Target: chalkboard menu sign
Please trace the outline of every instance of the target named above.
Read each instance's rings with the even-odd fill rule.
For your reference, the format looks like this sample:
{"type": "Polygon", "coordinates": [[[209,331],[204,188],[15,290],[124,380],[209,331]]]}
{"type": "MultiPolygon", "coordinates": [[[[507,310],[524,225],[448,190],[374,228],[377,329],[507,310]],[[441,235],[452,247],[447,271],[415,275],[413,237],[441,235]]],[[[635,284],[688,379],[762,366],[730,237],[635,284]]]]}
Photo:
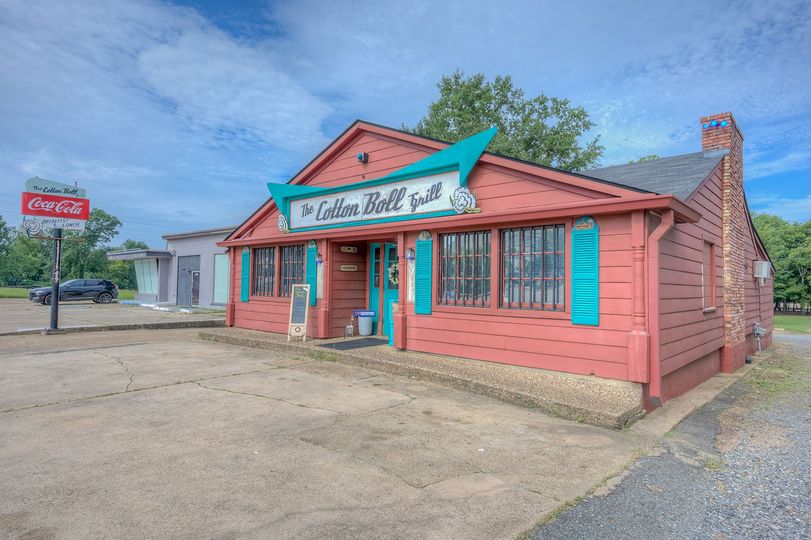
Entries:
{"type": "Polygon", "coordinates": [[[309,292],[310,288],[309,284],[294,284],[292,288],[289,320],[288,339],[289,342],[291,337],[302,337],[303,341],[306,341],[307,322],[308,317],[309,297],[309,292]]]}

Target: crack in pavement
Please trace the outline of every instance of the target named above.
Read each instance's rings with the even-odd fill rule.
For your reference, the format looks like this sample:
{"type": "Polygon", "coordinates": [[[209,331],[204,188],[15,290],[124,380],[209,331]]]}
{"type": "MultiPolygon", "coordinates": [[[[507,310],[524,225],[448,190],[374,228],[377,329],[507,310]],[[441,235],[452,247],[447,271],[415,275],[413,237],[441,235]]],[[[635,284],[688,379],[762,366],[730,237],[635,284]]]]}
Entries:
{"type": "Polygon", "coordinates": [[[93,352],[101,356],[105,359],[112,359],[116,361],[125,371],[125,375],[128,375],[128,381],[125,387],[124,392],[125,393],[129,391],[131,385],[133,384],[134,372],[130,371],[129,367],[117,356],[112,354],[106,353],[100,351],[94,350],[93,352]]]}
{"type": "Polygon", "coordinates": [[[253,393],[236,391],[222,388],[216,388],[203,385],[196,381],[191,381],[198,386],[207,390],[224,392],[238,395],[242,395],[261,398],[264,399],[281,402],[289,405],[303,408],[326,411],[340,415],[345,414],[340,411],[328,408],[306,405],[279,398],[253,393]]]}
{"type": "Polygon", "coordinates": [[[268,370],[252,370],[252,371],[213,376],[191,380],[185,380],[139,388],[126,392],[122,391],[116,392],[111,392],[89,396],[83,396],[81,397],[52,402],[29,405],[0,410],[0,414],[9,413],[39,408],[75,403],[120,395],[127,393],[133,393],[188,384],[196,383],[202,381],[207,381],[244,375],[255,373],[263,373],[268,370]]]}

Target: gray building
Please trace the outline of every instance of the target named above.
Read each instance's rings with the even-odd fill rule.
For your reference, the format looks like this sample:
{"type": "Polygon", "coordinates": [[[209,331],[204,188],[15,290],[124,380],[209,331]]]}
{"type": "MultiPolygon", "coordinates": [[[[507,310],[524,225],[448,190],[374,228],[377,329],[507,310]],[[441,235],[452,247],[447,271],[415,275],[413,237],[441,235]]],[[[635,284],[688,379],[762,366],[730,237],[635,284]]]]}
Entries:
{"type": "Polygon", "coordinates": [[[217,247],[216,243],[222,240],[233,231],[234,227],[227,227],[162,235],[166,242],[166,250],[142,249],[108,252],[108,260],[134,260],[138,291],[136,295],[136,302],[175,305],[185,307],[222,307],[228,302],[229,270],[229,260],[226,248],[217,247]]]}

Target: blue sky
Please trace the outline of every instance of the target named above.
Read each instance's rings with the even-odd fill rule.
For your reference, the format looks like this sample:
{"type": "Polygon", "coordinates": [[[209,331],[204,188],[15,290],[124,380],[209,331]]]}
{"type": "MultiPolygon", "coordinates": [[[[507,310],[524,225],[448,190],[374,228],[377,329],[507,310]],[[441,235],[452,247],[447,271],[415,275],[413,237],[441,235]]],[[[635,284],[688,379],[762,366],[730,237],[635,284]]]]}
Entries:
{"type": "Polygon", "coordinates": [[[509,74],[528,93],[566,97],[588,109],[606,150],[601,163],[608,166],[653,153],[668,156],[700,149],[699,116],[732,110],[745,136],[745,176],[750,207],[796,220],[811,220],[811,3],[801,1],[734,3],[724,1],[636,2],[485,2],[387,1],[205,2],[2,0],[0,16],[0,212],[11,224],[19,224],[19,194],[26,178],[36,175],[58,181],[79,181],[93,202],[125,222],[119,240],[134,238],[162,247],[161,233],[239,223],[267,198],[266,181],[285,181],[357,117],[396,127],[415,124],[436,96],[435,81],[458,68],[468,73],[509,74]]]}

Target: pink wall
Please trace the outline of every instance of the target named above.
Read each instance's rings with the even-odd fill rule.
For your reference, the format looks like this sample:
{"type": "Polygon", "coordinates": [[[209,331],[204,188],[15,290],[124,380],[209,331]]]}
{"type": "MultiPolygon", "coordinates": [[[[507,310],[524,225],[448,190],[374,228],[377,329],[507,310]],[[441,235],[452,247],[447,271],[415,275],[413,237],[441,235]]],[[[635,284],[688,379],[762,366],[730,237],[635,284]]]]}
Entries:
{"type": "MultiPolygon", "coordinates": [[[[692,206],[702,214],[701,220],[694,224],[678,224],[662,238],[660,262],[660,353],[663,382],[667,375],[721,348],[724,343],[723,300],[723,273],[721,213],[721,174],[719,168],[691,198],[692,206]],[[716,310],[708,312],[703,311],[702,269],[704,241],[715,243],[716,286],[716,310]]],[[[701,370],[702,375],[707,375],[712,370],[701,370]]],[[[721,367],[718,363],[715,372],[721,367]]]]}
{"type": "MultiPolygon", "coordinates": [[[[720,166],[687,202],[702,214],[702,220],[694,224],[677,224],[663,239],[661,245],[660,304],[662,400],[678,396],[721,370],[719,350],[724,346],[723,254],[721,204],[722,171],[720,166]],[[716,244],[716,309],[712,311],[702,309],[702,279],[703,245],[705,240],[716,244]]],[[[764,258],[755,245],[748,223],[749,237],[746,245],[747,271],[749,275],[746,279],[746,319],[748,348],[747,354],[756,350],[752,333],[754,323],[758,321],[772,331],[772,281],[768,280],[762,288],[752,276],[752,260],[764,258]]]]}
{"type": "MultiPolygon", "coordinates": [[[[596,216],[600,229],[600,327],[573,325],[570,320],[570,235],[572,219],[554,221],[566,224],[566,307],[564,312],[522,311],[498,308],[498,294],[493,294],[490,308],[468,308],[434,305],[432,316],[415,315],[410,303],[406,325],[406,347],[411,350],[456,356],[621,379],[628,379],[628,333],[631,328],[632,280],[630,232],[630,215],[614,215],[610,216],[596,216]]],[[[410,235],[406,244],[413,248],[414,236],[410,235]]],[[[440,229],[432,232],[436,246],[440,229]]],[[[497,229],[493,229],[492,238],[498,239],[497,229]]]]}
{"type": "MultiPolygon", "coordinates": [[[[627,380],[648,381],[646,319],[655,318],[646,311],[646,295],[652,292],[659,296],[659,363],[650,363],[650,375],[661,375],[661,397],[663,401],[691,388],[720,370],[719,350],[724,344],[723,303],[723,274],[720,171],[716,171],[690,199],[690,206],[702,216],[696,223],[677,223],[662,239],[658,282],[635,288],[634,263],[643,284],[650,269],[644,266],[646,243],[643,210],[638,210],[633,226],[631,213],[593,214],[600,228],[600,327],[573,325],[570,320],[570,242],[573,219],[583,212],[581,205],[614,201],[638,195],[634,193],[618,193],[616,188],[565,177],[559,172],[484,159],[473,169],[468,182],[483,212],[474,217],[476,225],[460,226],[460,219],[449,217],[424,225],[433,235],[435,270],[440,233],[491,229],[494,276],[498,276],[499,228],[505,215],[528,210],[525,222],[509,224],[509,228],[553,223],[566,225],[566,303],[564,312],[520,311],[500,308],[496,278],[490,308],[467,308],[435,305],[431,316],[415,315],[412,302],[405,305],[405,316],[396,318],[398,348],[627,380]],[[704,241],[715,243],[716,294],[715,310],[703,309],[702,266],[704,241]],[[565,217],[543,221],[542,211],[569,204],[565,217]],[[629,350],[632,334],[641,328],[644,336],[629,350]]],[[[319,237],[319,251],[325,255],[325,295],[311,311],[310,335],[316,337],[341,336],[353,308],[366,306],[367,273],[363,270],[348,276],[337,269],[342,262],[366,269],[366,247],[369,241],[401,241],[401,276],[405,277],[404,249],[415,245],[417,233],[413,224],[405,229],[355,227],[332,232],[345,239],[328,244],[324,235],[319,237]],[[339,244],[359,246],[359,255],[340,254],[339,244]]],[[[295,178],[298,183],[321,186],[341,185],[377,178],[414,162],[434,151],[430,147],[363,130],[358,135],[336,144],[295,178]],[[356,153],[369,152],[369,164],[358,163],[356,153]]],[[[235,301],[228,321],[240,327],[283,333],[287,330],[289,298],[251,298],[248,303],[235,301]]],[[[276,207],[270,202],[257,212],[255,224],[240,229],[239,238],[255,246],[308,241],[306,234],[283,234],[278,230],[276,207]]],[[[771,282],[761,289],[753,280],[747,286],[747,327],[758,318],[771,329],[771,282]]],[[[237,246],[233,266],[232,283],[233,299],[240,296],[241,257],[237,246]]],[[[755,258],[754,242],[747,257],[755,258]]],[[[400,302],[406,298],[403,284],[400,302]]],[[[656,225],[652,218],[648,234],[656,225]]]]}
{"type": "Polygon", "coordinates": [[[332,244],[330,259],[330,272],[332,277],[331,290],[329,301],[330,337],[339,337],[345,335],[345,326],[349,324],[352,317],[354,309],[363,309],[368,306],[367,253],[367,244],[363,242],[341,242],[332,244]],[[358,248],[358,254],[341,253],[340,246],[353,246],[358,248]],[[357,266],[358,270],[354,272],[347,272],[339,270],[341,265],[352,265],[357,266]]]}

